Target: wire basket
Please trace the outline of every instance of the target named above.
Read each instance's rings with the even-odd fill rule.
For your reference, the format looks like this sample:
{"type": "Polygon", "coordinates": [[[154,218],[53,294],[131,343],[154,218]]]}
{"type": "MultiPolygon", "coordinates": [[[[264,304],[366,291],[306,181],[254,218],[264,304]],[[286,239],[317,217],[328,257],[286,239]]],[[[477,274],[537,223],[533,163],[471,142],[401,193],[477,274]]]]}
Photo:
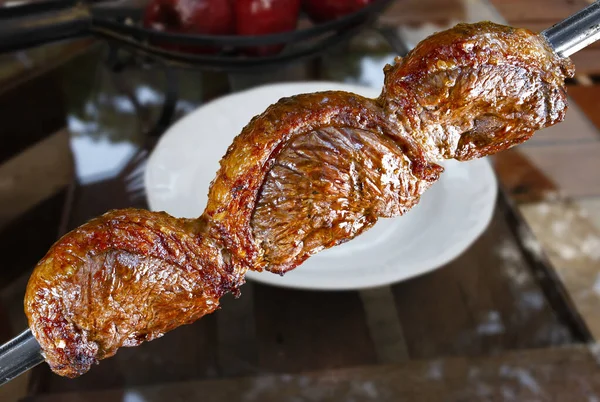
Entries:
{"type": "Polygon", "coordinates": [[[148,60],[181,67],[208,69],[220,71],[247,71],[252,69],[274,67],[316,56],[331,47],[346,41],[374,20],[392,0],[376,0],[355,13],[325,23],[311,24],[306,16],[301,16],[301,25],[307,27],[288,32],[258,36],[212,35],[194,35],[162,32],[144,28],[141,23],[143,9],[117,6],[105,2],[89,4],[77,2],[53,0],[0,9],[0,52],[12,51],[77,36],[92,35],[105,40],[118,47],[148,60]],[[219,49],[218,53],[210,54],[184,53],[170,50],[154,45],[156,43],[197,47],[209,47],[219,49]],[[245,56],[243,49],[268,45],[284,45],[284,49],[278,54],[262,56],[245,56]]]}

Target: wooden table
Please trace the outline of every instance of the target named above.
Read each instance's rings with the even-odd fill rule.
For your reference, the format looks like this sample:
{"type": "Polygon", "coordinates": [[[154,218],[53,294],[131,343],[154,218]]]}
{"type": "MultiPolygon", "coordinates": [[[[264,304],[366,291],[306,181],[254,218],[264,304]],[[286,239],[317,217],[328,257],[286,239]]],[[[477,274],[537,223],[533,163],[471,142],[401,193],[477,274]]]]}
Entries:
{"type": "MultiPolygon", "coordinates": [[[[53,376],[44,365],[34,371],[27,400],[42,401],[172,400],[347,401],[445,400],[450,401],[506,400],[597,400],[600,396],[597,347],[589,278],[597,267],[578,262],[578,271],[569,271],[557,263],[556,240],[542,236],[553,222],[535,218],[542,202],[550,208],[545,218],[580,207],[562,197],[548,203],[547,197],[566,186],[547,171],[547,150],[559,143],[552,156],[582,140],[596,140],[597,130],[576,107],[569,120],[542,139],[495,160],[508,197],[500,196],[491,225],[473,246],[453,262],[429,274],[401,283],[366,291],[320,292],[290,290],[249,283],[243,286],[241,299],[225,298],[221,311],[134,349],[124,349],[75,381],[53,376]],[[569,272],[586,272],[586,280],[580,284],[569,272]],[[580,299],[581,289],[589,291],[585,300],[580,299]]],[[[130,144],[140,152],[115,176],[70,187],[55,197],[64,202],[63,231],[111,208],[131,206],[146,207],[144,198],[131,181],[154,141],[143,136],[143,124],[136,124],[131,114],[110,109],[110,99],[123,98],[122,90],[156,85],[145,73],[133,70],[115,76],[100,68],[90,100],[108,99],[101,110],[107,114],[99,120],[115,141],[130,144]]],[[[198,73],[180,73],[184,101],[193,106],[224,90],[233,90],[272,80],[333,79],[356,79],[362,60],[379,60],[389,52],[373,32],[345,48],[332,52],[316,64],[304,64],[261,76],[203,76],[201,91],[189,90],[199,85],[198,73]]],[[[385,24],[402,23],[403,33],[414,39],[431,27],[424,23],[449,24],[461,19],[501,19],[489,4],[477,1],[409,0],[395,4],[382,19],[385,24]]],[[[543,18],[549,20],[578,8],[578,2],[547,2],[560,11],[543,18]]],[[[13,303],[18,303],[24,279],[10,285],[13,303]]],[[[512,10],[503,1],[496,4],[504,14],[512,10]]],[[[98,135],[72,130],[75,136],[98,135]]],[[[33,232],[36,220],[28,217],[33,232]]]]}

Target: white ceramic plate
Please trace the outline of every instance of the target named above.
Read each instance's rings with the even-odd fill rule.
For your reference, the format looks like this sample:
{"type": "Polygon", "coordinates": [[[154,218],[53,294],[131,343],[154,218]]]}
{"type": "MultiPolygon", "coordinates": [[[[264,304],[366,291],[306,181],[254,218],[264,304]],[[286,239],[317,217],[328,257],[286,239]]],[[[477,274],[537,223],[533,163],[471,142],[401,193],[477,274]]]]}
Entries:
{"type": "MultiPolygon", "coordinates": [[[[488,161],[480,159],[461,163],[452,160],[444,163],[446,170],[440,179],[423,196],[420,203],[403,217],[381,220],[371,229],[352,241],[317,254],[283,277],[266,272],[249,272],[247,278],[278,286],[309,289],[334,290],[367,288],[397,282],[428,272],[449,262],[458,256],[475,241],[488,225],[493,212],[497,191],[495,175],[488,161]]],[[[326,90],[345,90],[371,97],[377,97],[380,91],[370,88],[329,82],[270,85],[223,97],[201,107],[172,126],[163,136],[149,159],[145,175],[145,181],[149,205],[152,210],[163,210],[177,217],[197,217],[202,213],[206,204],[209,185],[217,170],[219,161],[234,138],[254,115],[258,114],[282,97],[302,93],[326,90]]]]}

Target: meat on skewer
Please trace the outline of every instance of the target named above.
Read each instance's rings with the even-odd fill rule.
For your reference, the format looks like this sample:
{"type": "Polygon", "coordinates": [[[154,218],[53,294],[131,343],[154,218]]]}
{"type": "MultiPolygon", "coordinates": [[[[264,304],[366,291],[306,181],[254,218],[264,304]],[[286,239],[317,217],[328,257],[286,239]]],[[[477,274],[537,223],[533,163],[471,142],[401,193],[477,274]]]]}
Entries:
{"type": "Polygon", "coordinates": [[[99,360],[113,355],[120,346],[135,346],[158,337],[180,325],[187,324],[217,309],[219,298],[228,292],[238,293],[247,270],[266,270],[281,274],[294,268],[318,251],[350,240],[372,226],[378,219],[402,215],[418,202],[420,196],[444,170],[435,162],[445,158],[465,160],[492,154],[527,140],[537,130],[562,121],[567,107],[564,79],[573,75],[571,61],[556,54],[541,36],[527,30],[486,23],[460,25],[427,38],[393,66],[386,66],[384,87],[378,99],[368,99],[346,92],[324,92],[284,98],[253,119],[231,145],[210,188],[207,209],[199,219],[177,219],[166,214],[137,210],[112,211],[63,236],[37,265],[26,289],[25,308],[30,327],[54,373],[70,377],[81,375],[99,360]]]}

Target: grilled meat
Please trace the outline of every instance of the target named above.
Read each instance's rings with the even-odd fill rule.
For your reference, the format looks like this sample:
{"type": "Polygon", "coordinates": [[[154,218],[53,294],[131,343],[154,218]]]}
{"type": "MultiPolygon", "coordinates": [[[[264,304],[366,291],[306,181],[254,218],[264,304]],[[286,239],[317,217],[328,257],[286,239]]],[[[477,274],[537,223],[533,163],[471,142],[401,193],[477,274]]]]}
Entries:
{"type": "Polygon", "coordinates": [[[417,203],[421,194],[438,178],[443,169],[435,162],[447,157],[465,160],[494,153],[527,140],[535,131],[561,121],[567,108],[564,79],[573,75],[572,62],[555,54],[543,38],[529,31],[487,23],[463,24],[427,38],[406,56],[387,68],[382,96],[374,100],[343,92],[328,92],[300,95],[280,100],[250,122],[229,148],[209,192],[209,202],[203,215],[196,220],[176,219],[166,214],[137,210],[111,211],[62,237],[39,263],[28,284],[25,305],[30,327],[53,371],[72,378],[86,372],[92,364],[115,353],[119,347],[137,345],[216,310],[220,296],[228,292],[237,293],[248,269],[283,273],[294,268],[319,250],[350,240],[373,225],[380,217],[400,216],[417,203]]]}
{"type": "Polygon", "coordinates": [[[466,160],[489,155],[526,141],[535,131],[562,121],[567,107],[564,79],[573,76],[574,68],[570,60],[557,55],[541,36],[524,29],[517,29],[490,23],[462,24],[424,40],[404,58],[398,61],[394,67],[387,67],[384,88],[380,100],[387,114],[395,117],[406,133],[416,139],[431,158],[451,158],[466,160]]]}
{"type": "Polygon", "coordinates": [[[32,332],[41,345],[47,361],[56,373],[71,377],[85,373],[96,360],[112,356],[120,346],[133,346],[157,338],[175,327],[192,322],[216,309],[221,296],[244,283],[245,268],[227,257],[220,242],[203,234],[203,221],[176,219],[166,214],[140,210],[128,209],[110,212],[89,222],[66,235],[55,244],[37,266],[28,284],[25,305],[32,332]]]}

